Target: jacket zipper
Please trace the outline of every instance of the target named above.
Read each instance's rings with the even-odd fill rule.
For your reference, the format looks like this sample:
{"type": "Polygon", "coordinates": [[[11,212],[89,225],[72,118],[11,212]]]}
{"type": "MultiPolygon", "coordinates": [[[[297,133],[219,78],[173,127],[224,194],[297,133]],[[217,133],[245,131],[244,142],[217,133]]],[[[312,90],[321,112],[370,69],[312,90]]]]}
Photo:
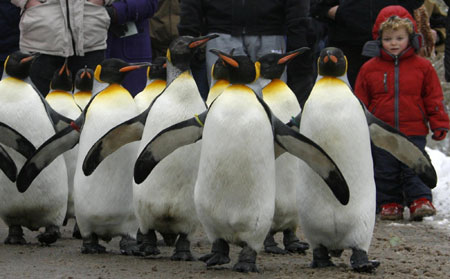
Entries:
{"type": "Polygon", "coordinates": [[[71,35],[72,44],[74,55],[77,55],[76,47],[74,37],[73,32],[71,28],[70,21],[69,2],[69,0],[66,0],[67,19],[68,28],[71,35]]]}
{"type": "Polygon", "coordinates": [[[395,62],[394,60],[395,72],[395,97],[394,106],[395,112],[394,116],[395,122],[395,128],[399,130],[399,56],[395,55],[397,56],[394,56],[395,62]]]}
{"type": "Polygon", "coordinates": [[[387,72],[385,72],[384,75],[383,79],[384,87],[385,92],[388,92],[387,83],[387,72]]]}

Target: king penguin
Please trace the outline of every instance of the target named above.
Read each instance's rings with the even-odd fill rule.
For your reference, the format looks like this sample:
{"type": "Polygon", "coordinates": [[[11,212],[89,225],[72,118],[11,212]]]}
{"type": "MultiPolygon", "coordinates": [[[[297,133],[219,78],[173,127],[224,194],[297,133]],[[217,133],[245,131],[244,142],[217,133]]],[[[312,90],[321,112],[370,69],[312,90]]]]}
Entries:
{"type": "Polygon", "coordinates": [[[132,166],[136,155],[138,144],[134,143],[124,146],[109,158],[90,176],[86,176],[82,170],[82,164],[87,153],[93,144],[105,133],[110,129],[128,119],[134,117],[138,114],[137,107],[130,93],[120,85],[128,71],[139,69],[142,65],[131,65],[119,59],[107,59],[97,66],[94,73],[95,81],[94,89],[98,83],[102,83],[108,86],[99,92],[94,91],[94,95],[86,108],[85,117],[79,140],[79,149],[74,184],[74,194],[75,214],[83,241],[81,253],[104,253],[106,248],[98,243],[99,239],[108,240],[116,236],[121,236],[120,249],[122,254],[131,254],[130,250],[138,228],[137,222],[134,215],[133,204],[132,177],[133,173],[132,166]]]}
{"type": "MultiPolygon", "coordinates": [[[[287,252],[304,253],[309,248],[308,244],[299,240],[296,235],[296,231],[298,226],[298,207],[296,199],[297,189],[297,185],[301,182],[298,175],[299,159],[293,155],[288,153],[284,153],[277,158],[275,162],[276,168],[276,182],[275,211],[271,229],[264,242],[264,248],[267,253],[286,254],[287,252]],[[283,232],[283,242],[285,249],[279,248],[273,237],[276,232],[283,232]]],[[[266,82],[260,82],[264,87],[262,90],[262,97],[272,111],[283,123],[287,123],[294,116],[298,115],[301,109],[296,97],[292,90],[280,78],[284,71],[287,63],[297,56],[308,50],[310,48],[302,48],[283,54],[270,53],[259,58],[257,62],[260,63],[260,80],[266,80],[266,82]]]]}
{"type": "MultiPolygon", "coordinates": [[[[51,107],[60,114],[72,119],[77,119],[81,113],[81,109],[77,104],[72,94],[73,88],[73,83],[72,74],[68,68],[67,59],[60,69],[56,70],[50,84],[50,91],[45,98],[51,107]]],[[[64,153],[64,157],[66,164],[68,176],[68,184],[69,188],[67,211],[64,226],[69,218],[75,218],[73,195],[74,176],[75,172],[78,153],[78,145],[72,149],[64,153]]],[[[78,229],[75,224],[74,235],[78,235],[78,229]]]]}
{"type": "Polygon", "coordinates": [[[145,88],[139,93],[134,97],[134,99],[138,107],[139,114],[140,113],[146,110],[154,99],[165,89],[166,85],[166,57],[156,57],[152,62],[152,63],[147,69],[147,83],[145,88]]]}
{"type": "Polygon", "coordinates": [[[197,116],[169,127],[162,131],[148,143],[136,161],[135,170],[144,178],[158,168],[160,162],[177,151],[179,147],[202,139],[199,170],[194,192],[195,209],[209,239],[213,244],[212,253],[199,258],[209,266],[224,264],[229,262],[229,243],[235,243],[242,247],[239,259],[233,269],[240,272],[256,272],[256,256],[271,226],[275,201],[275,162],[274,137],[283,150],[287,150],[308,161],[329,184],[338,199],[345,204],[348,199],[348,194],[343,177],[332,161],[319,147],[284,124],[272,114],[269,108],[253,90],[245,86],[259,77],[259,68],[247,56],[231,56],[218,51],[214,51],[228,66],[230,86],[216,98],[208,110],[197,116]]]}
{"type": "Polygon", "coordinates": [[[310,169],[300,162],[300,176],[302,180],[298,186],[301,194],[297,195],[301,227],[307,240],[313,249],[313,256],[312,267],[323,267],[333,265],[328,255],[339,256],[345,248],[353,250],[350,260],[352,268],[357,271],[371,272],[378,266],[380,262],[368,260],[368,252],[373,232],[375,220],[375,186],[370,143],[370,136],[366,118],[359,102],[347,84],[338,78],[346,74],[347,66],[347,61],[342,51],[336,48],[326,48],[321,51],[318,61],[318,73],[323,77],[316,82],[305,104],[301,115],[300,132],[322,146],[326,152],[331,155],[342,171],[350,189],[350,199],[348,204],[344,206],[336,201],[322,181],[319,181],[317,175],[310,172],[310,169]]]}
{"type": "MultiPolygon", "coordinates": [[[[208,93],[207,99],[206,102],[207,106],[209,107],[214,100],[228,87],[230,83],[229,82],[228,71],[226,66],[222,59],[218,58],[211,70],[211,75],[212,79],[211,84],[212,85],[208,93]]],[[[229,54],[232,55],[232,53],[229,54]]]]}
{"type": "Polygon", "coordinates": [[[92,91],[94,79],[94,73],[92,69],[85,67],[78,70],[75,76],[75,81],[74,83],[75,87],[74,91],[73,96],[77,105],[83,110],[89,102],[92,96],[92,91]]]}
{"type": "MultiPolygon", "coordinates": [[[[37,177],[29,191],[25,193],[19,193],[15,185],[0,172],[0,216],[10,229],[4,244],[26,244],[23,234],[22,226],[26,227],[31,230],[37,230],[41,227],[46,227],[45,232],[38,235],[39,242],[46,244],[54,243],[59,236],[59,227],[63,222],[67,208],[68,186],[66,165],[63,158],[59,158],[37,177]]],[[[33,87],[28,75],[34,56],[17,51],[8,56],[4,65],[5,72],[0,83],[0,121],[8,125],[19,133],[35,146],[39,146],[47,139],[55,134],[56,125],[55,119],[51,117],[53,113],[44,99],[33,87]]],[[[18,168],[24,164],[25,158],[9,146],[1,145],[11,156],[18,168]]]]}

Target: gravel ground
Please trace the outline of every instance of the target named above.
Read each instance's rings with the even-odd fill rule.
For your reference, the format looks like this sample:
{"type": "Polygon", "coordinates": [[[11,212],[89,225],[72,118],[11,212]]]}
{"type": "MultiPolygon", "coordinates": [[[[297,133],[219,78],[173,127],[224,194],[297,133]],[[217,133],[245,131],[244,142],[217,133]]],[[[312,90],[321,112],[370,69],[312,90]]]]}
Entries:
{"type": "MultiPolygon", "coordinates": [[[[22,246],[13,246],[0,244],[0,278],[422,278],[450,278],[450,232],[435,228],[427,222],[413,222],[405,221],[393,223],[377,220],[371,247],[369,251],[369,259],[380,260],[381,264],[374,274],[361,274],[353,272],[349,265],[350,250],[344,252],[341,258],[332,258],[337,267],[314,269],[309,267],[312,257],[312,252],[308,250],[306,255],[291,254],[287,255],[272,255],[260,251],[257,261],[260,273],[242,274],[231,271],[232,266],[237,259],[240,248],[231,245],[230,256],[232,263],[208,270],[203,262],[176,262],[169,260],[174,247],[161,246],[161,255],[150,258],[142,258],[120,255],[118,248],[118,238],[113,239],[110,243],[101,243],[107,247],[107,254],[85,255],[80,253],[81,240],[71,239],[72,222],[61,229],[62,238],[49,247],[40,246],[36,238],[38,233],[25,230],[25,237],[29,244],[22,246]]],[[[210,251],[210,244],[201,230],[193,237],[192,248],[194,256],[198,257],[210,251]]],[[[0,222],[0,239],[7,237],[7,226],[0,222]]],[[[301,229],[297,233],[301,238],[301,229]]]]}

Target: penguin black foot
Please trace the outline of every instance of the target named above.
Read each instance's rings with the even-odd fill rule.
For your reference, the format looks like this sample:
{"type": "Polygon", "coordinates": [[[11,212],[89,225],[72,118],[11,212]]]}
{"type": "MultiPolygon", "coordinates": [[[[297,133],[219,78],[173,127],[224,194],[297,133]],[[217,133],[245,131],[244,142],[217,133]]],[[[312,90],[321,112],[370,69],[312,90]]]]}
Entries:
{"type": "Polygon", "coordinates": [[[244,246],[239,255],[238,262],[233,266],[233,270],[239,272],[247,273],[250,272],[259,272],[256,265],[256,260],[257,252],[247,245],[245,246],[244,246]]]}
{"type": "Polygon", "coordinates": [[[370,273],[374,272],[376,268],[380,265],[380,261],[369,261],[368,259],[367,252],[363,250],[355,248],[352,248],[353,252],[351,257],[350,260],[351,265],[354,271],[359,272],[363,272],[370,273]]]}
{"type": "Polygon", "coordinates": [[[330,259],[327,248],[321,245],[319,246],[321,247],[313,249],[313,260],[311,264],[312,269],[313,268],[322,268],[326,267],[335,266],[331,260],[330,259]]]}
{"type": "Polygon", "coordinates": [[[82,239],[81,233],[80,231],[77,223],[75,223],[72,234],[72,237],[76,239],[82,239]]]}
{"type": "Polygon", "coordinates": [[[83,239],[83,243],[81,249],[81,253],[86,254],[97,254],[106,253],[106,248],[103,246],[98,244],[98,236],[95,234],[93,233],[89,236],[91,237],[85,238],[83,239]]]}
{"type": "Polygon", "coordinates": [[[283,243],[286,251],[293,253],[306,254],[306,250],[310,249],[309,248],[309,244],[305,242],[301,242],[297,237],[294,232],[291,229],[287,229],[283,231],[283,243]]]}
{"type": "Polygon", "coordinates": [[[22,226],[10,226],[7,238],[4,240],[4,244],[11,245],[23,245],[27,243],[23,236],[23,231],[21,227],[22,226]]]}
{"type": "Polygon", "coordinates": [[[207,267],[211,266],[218,265],[226,264],[230,262],[229,253],[229,246],[227,242],[225,240],[221,239],[216,239],[218,240],[215,240],[212,246],[212,250],[210,254],[204,255],[198,259],[206,263],[207,267]]]}
{"type": "Polygon", "coordinates": [[[168,233],[161,233],[161,234],[163,238],[164,244],[167,246],[174,246],[176,242],[178,234],[168,233]]]}
{"type": "Polygon", "coordinates": [[[286,254],[289,252],[278,247],[278,243],[274,240],[274,233],[270,231],[267,235],[264,241],[264,250],[266,253],[277,254],[286,254]]]}
{"type": "Polygon", "coordinates": [[[122,255],[133,255],[133,252],[136,251],[137,243],[137,241],[131,237],[127,235],[128,236],[123,236],[119,244],[120,248],[120,251],[122,255]]]}
{"type": "Polygon", "coordinates": [[[47,228],[46,226],[45,232],[38,235],[37,237],[39,242],[43,245],[49,245],[57,241],[57,239],[61,237],[61,234],[58,226],[48,226],[47,228]]]}
{"type": "Polygon", "coordinates": [[[140,256],[143,257],[151,255],[156,255],[160,254],[160,250],[157,248],[156,239],[156,234],[154,230],[149,230],[147,234],[141,234],[143,235],[139,237],[138,243],[141,242],[141,243],[132,248],[132,254],[136,256],[140,256]]]}
{"type": "Polygon", "coordinates": [[[193,261],[197,260],[192,256],[190,249],[190,242],[187,238],[187,234],[180,234],[180,235],[176,243],[176,245],[174,253],[171,258],[171,260],[178,261],[193,261]]]}

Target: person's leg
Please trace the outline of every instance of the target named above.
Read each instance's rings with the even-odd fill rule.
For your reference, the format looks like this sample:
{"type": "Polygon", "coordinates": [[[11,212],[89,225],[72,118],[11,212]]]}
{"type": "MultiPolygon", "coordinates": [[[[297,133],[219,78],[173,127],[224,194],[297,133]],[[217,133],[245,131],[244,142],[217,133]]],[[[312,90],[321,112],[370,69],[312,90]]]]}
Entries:
{"type": "MultiPolygon", "coordinates": [[[[405,197],[405,201],[407,205],[411,204],[415,200],[421,198],[426,198],[430,201],[432,201],[432,196],[431,189],[425,185],[412,169],[408,168],[406,165],[402,164],[402,177],[403,189],[405,197]]],[[[424,150],[426,143],[426,136],[410,136],[409,139],[413,142],[422,150],[424,150]]]]}
{"type": "Polygon", "coordinates": [[[400,163],[393,157],[388,152],[378,148],[372,145],[372,153],[374,165],[374,172],[376,187],[376,200],[378,209],[385,204],[395,203],[403,205],[403,190],[400,183],[400,163]]]}
{"type": "Polygon", "coordinates": [[[64,57],[54,56],[44,54],[40,54],[35,60],[32,64],[30,70],[30,76],[31,80],[42,96],[44,97],[48,94],[51,80],[55,71],[59,68],[64,64],[65,59],[64,57]]]}

